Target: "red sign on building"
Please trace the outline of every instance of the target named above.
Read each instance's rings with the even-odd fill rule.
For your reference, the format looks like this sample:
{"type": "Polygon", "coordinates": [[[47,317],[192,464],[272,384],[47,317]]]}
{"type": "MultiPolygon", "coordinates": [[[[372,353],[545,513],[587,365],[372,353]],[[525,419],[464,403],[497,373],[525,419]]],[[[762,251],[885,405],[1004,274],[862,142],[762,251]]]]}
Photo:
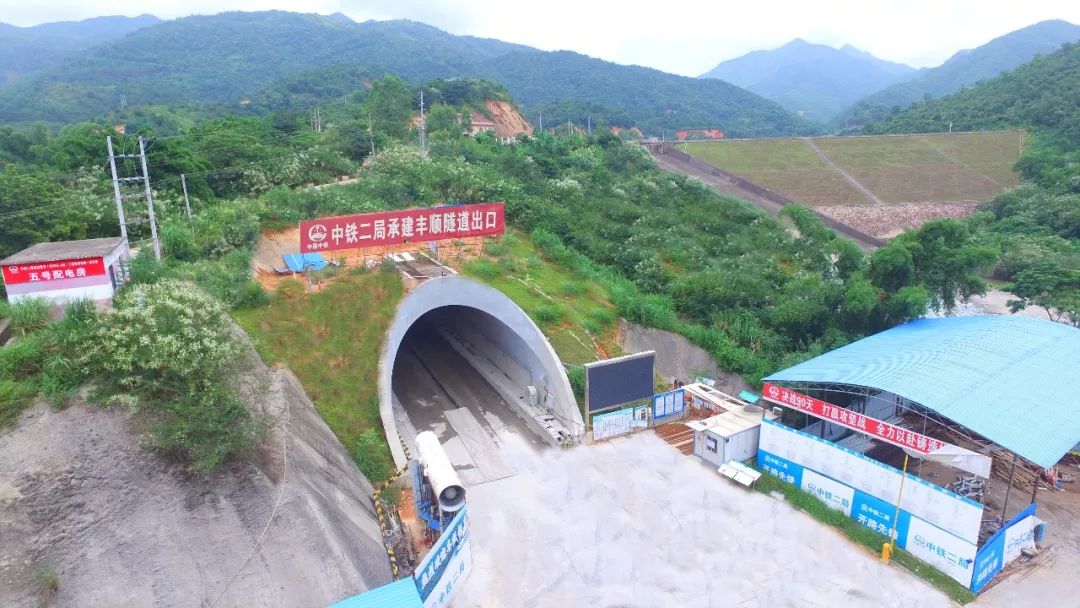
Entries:
{"type": "Polygon", "coordinates": [[[835,424],[867,434],[879,440],[910,450],[924,454],[930,454],[949,444],[886,422],[848,410],[771,383],[765,383],[763,387],[763,395],[767,400],[796,409],[835,424]]]}
{"type": "Polygon", "coordinates": [[[432,241],[504,234],[505,230],[505,209],[501,202],[379,212],[322,218],[300,222],[301,252],[307,253],[432,241]]]}
{"type": "Polygon", "coordinates": [[[45,282],[104,275],[106,274],[103,258],[96,257],[23,264],[5,265],[2,269],[5,284],[10,285],[28,283],[45,282]]]}

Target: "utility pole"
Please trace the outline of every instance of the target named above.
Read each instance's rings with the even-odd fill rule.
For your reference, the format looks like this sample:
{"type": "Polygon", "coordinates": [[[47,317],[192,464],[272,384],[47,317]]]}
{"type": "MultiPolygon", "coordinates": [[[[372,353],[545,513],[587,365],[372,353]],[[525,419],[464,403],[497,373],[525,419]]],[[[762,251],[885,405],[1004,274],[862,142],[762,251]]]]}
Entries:
{"type": "Polygon", "coordinates": [[[156,260],[161,261],[161,250],[158,236],[150,182],[147,165],[146,158],[144,138],[139,135],[139,145],[142,174],[145,190],[145,195],[148,207],[148,213],[151,226],[151,233],[155,256],[156,260]]]}
{"type": "Polygon", "coordinates": [[[368,114],[368,129],[370,145],[370,153],[372,157],[375,155],[375,148],[373,131],[372,124],[372,116],[370,112],[368,114]]]}
{"type": "Polygon", "coordinates": [[[191,211],[186,184],[186,178],[185,174],[181,174],[181,180],[185,206],[186,213],[189,223],[191,222],[192,218],[191,211]]]}
{"type": "Polygon", "coordinates": [[[121,232],[121,237],[126,244],[128,240],[127,231],[119,182],[111,136],[107,136],[107,145],[113,184],[115,200],[117,207],[118,218],[121,232]]]}
{"type": "Polygon", "coordinates": [[[426,156],[426,129],[424,113],[424,99],[423,90],[421,90],[419,96],[420,119],[418,127],[419,133],[419,138],[420,152],[422,156],[426,156]]]}

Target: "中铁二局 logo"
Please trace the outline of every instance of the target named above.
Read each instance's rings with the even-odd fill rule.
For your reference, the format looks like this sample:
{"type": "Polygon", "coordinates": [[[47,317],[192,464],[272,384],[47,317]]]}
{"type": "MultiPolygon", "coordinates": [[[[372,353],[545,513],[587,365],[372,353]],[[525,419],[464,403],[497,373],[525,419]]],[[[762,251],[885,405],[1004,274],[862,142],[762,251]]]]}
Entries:
{"type": "Polygon", "coordinates": [[[308,235],[309,239],[313,242],[322,242],[327,236],[327,230],[325,226],[321,224],[315,224],[309,228],[308,235]]]}

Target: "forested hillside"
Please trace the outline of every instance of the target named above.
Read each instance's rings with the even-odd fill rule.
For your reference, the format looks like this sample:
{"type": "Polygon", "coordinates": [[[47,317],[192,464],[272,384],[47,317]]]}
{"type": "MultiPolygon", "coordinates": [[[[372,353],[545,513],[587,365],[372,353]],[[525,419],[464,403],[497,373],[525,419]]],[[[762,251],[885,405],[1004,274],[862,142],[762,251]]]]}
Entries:
{"type": "Polygon", "coordinates": [[[161,21],[150,14],[131,18],[120,16],[99,17],[76,22],[63,22],[49,23],[31,27],[17,27],[0,22],[0,86],[16,81],[23,76],[56,64],[73,56],[78,52],[121,37],[138,29],[156,24],[161,21]]]}
{"type": "Polygon", "coordinates": [[[885,61],[849,46],[838,49],[797,39],[777,49],[753,52],[721,63],[700,77],[721,79],[749,90],[779,103],[785,108],[813,120],[828,122],[838,113],[863,97],[904,79],[915,72],[914,68],[901,64],[885,61]]]}
{"type": "Polygon", "coordinates": [[[582,123],[589,114],[592,120],[639,127],[648,132],[687,127],[718,127],[735,136],[750,136],[809,133],[814,129],[776,104],[727,83],[686,78],[646,68],[619,65],[568,52],[550,53],[500,41],[453,35],[419,23],[403,21],[353,23],[342,17],[265,11],[189,17],[142,29],[120,40],[94,48],[75,59],[27,76],[14,85],[0,90],[0,120],[11,122],[43,121],[61,124],[98,116],[119,107],[122,94],[133,106],[197,104],[235,110],[248,103],[260,103],[259,93],[301,73],[354,74],[359,70],[377,77],[390,72],[415,82],[457,77],[484,77],[505,86],[528,113],[545,111],[552,125],[569,120],[582,123]]]}
{"type": "Polygon", "coordinates": [[[1018,296],[1014,307],[1044,306],[1052,318],[1062,318],[1080,325],[1080,102],[1080,44],[1067,44],[1061,49],[953,96],[920,104],[867,128],[872,133],[929,132],[947,130],[950,122],[957,131],[1021,127],[1030,129],[1030,141],[1017,165],[1025,183],[987,203],[967,223],[978,232],[980,240],[1002,251],[995,271],[998,278],[1013,281],[1010,290],[1018,296]]]}
{"type": "Polygon", "coordinates": [[[1038,23],[1002,36],[974,49],[959,52],[940,66],[923,70],[915,77],[868,96],[838,116],[834,122],[837,127],[859,126],[881,120],[889,114],[906,108],[914,103],[951,94],[1032,60],[1036,55],[1051,53],[1063,44],[1080,40],[1080,26],[1059,20],[1052,20],[1038,23]]]}

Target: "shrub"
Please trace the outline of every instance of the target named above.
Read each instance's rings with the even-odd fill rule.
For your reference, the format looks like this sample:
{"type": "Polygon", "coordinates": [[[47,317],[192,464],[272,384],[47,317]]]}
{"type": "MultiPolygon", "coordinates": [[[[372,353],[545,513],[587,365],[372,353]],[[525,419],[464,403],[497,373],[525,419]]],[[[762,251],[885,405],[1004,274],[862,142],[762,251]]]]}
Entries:
{"type": "Polygon", "coordinates": [[[151,429],[156,448],[189,461],[196,470],[205,471],[215,469],[229,457],[246,455],[264,431],[264,420],[251,415],[238,395],[222,383],[211,382],[178,396],[164,406],[163,412],[151,429]]]}
{"type": "Polygon", "coordinates": [[[559,292],[566,296],[579,296],[585,293],[587,290],[586,284],[580,281],[565,281],[560,284],[559,292]]]}
{"type": "Polygon", "coordinates": [[[374,484],[389,479],[393,472],[393,466],[389,457],[385,443],[376,429],[367,429],[361,433],[353,449],[353,456],[359,468],[366,478],[374,484]]]}
{"type": "Polygon", "coordinates": [[[492,242],[484,245],[484,252],[489,256],[498,258],[507,254],[510,248],[503,242],[492,242]]]}
{"type": "Polygon", "coordinates": [[[484,280],[492,281],[502,275],[503,270],[498,264],[485,260],[476,260],[466,265],[466,272],[474,275],[484,280]]]}
{"type": "Polygon", "coordinates": [[[94,334],[94,340],[80,355],[78,363],[98,377],[101,387],[99,393],[109,403],[126,403],[136,411],[143,411],[153,419],[153,433],[156,447],[187,460],[196,470],[207,470],[218,466],[230,455],[245,453],[257,440],[263,428],[262,421],[250,413],[229,383],[237,361],[242,360],[246,348],[235,335],[220,303],[190,285],[173,281],[165,281],[128,290],[115,299],[115,311],[104,316],[94,334]]]}
{"type": "Polygon", "coordinates": [[[20,338],[5,346],[0,348],[0,379],[5,377],[20,380],[33,377],[40,373],[49,345],[49,338],[43,331],[20,338]]]}
{"type": "Polygon", "coordinates": [[[129,285],[137,284],[150,285],[170,277],[174,274],[164,262],[156,260],[150,248],[143,248],[129,263],[129,285]]]}
{"type": "Polygon", "coordinates": [[[563,320],[565,316],[565,312],[563,308],[556,304],[545,304],[538,307],[535,312],[536,320],[543,325],[551,325],[559,322],[563,320]]]}
{"type": "Polygon", "coordinates": [[[10,305],[7,313],[10,320],[12,329],[17,333],[24,336],[30,333],[43,329],[48,325],[51,305],[48,301],[42,298],[23,298],[10,305]]]}
{"type": "Polygon", "coordinates": [[[42,600],[40,605],[45,606],[52,600],[59,588],[60,584],[59,577],[55,569],[50,566],[44,565],[35,568],[34,575],[42,600]]]}
{"type": "Polygon", "coordinates": [[[583,402],[585,397],[585,374],[584,367],[574,367],[566,368],[567,376],[574,394],[579,402],[583,402]]]}

